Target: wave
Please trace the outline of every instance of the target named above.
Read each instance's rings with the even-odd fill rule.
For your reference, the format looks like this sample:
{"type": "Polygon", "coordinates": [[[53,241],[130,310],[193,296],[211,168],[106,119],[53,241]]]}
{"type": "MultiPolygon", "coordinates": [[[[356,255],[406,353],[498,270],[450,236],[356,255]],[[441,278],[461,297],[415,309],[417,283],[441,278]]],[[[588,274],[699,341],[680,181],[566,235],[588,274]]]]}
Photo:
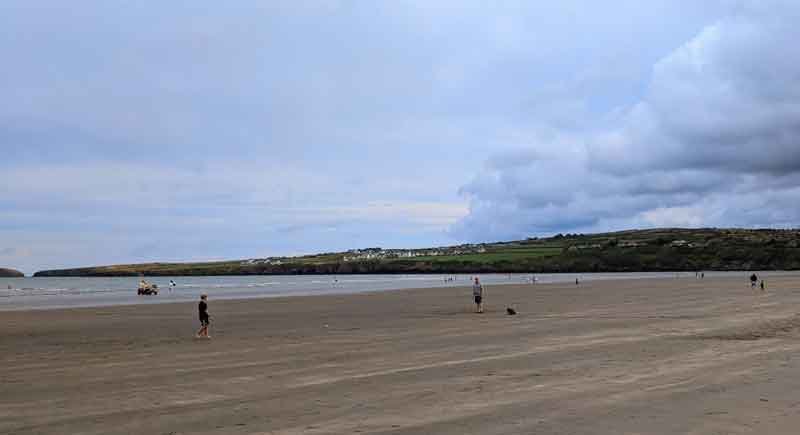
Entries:
{"type": "Polygon", "coordinates": [[[0,291],[0,297],[13,297],[36,296],[49,296],[72,295],[95,294],[127,292],[131,290],[127,289],[90,289],[68,288],[59,288],[25,288],[5,290],[0,291]]]}

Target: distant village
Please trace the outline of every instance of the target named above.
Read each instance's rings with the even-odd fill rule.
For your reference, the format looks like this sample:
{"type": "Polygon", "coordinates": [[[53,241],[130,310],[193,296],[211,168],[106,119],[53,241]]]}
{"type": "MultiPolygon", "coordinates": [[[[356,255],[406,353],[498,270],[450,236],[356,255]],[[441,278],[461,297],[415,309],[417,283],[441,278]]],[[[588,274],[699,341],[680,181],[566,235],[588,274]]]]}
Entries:
{"type": "Polygon", "coordinates": [[[347,251],[343,258],[344,262],[355,261],[374,260],[400,258],[409,258],[431,256],[478,254],[487,252],[483,244],[465,244],[457,246],[416,250],[400,249],[386,249],[378,248],[356,249],[347,251]]]}
{"type": "MultiPolygon", "coordinates": [[[[464,244],[456,246],[422,249],[385,249],[377,247],[373,248],[355,249],[349,250],[343,254],[341,259],[345,262],[409,258],[432,256],[449,256],[486,253],[486,249],[484,244],[464,244]]],[[[251,259],[240,262],[243,266],[260,264],[271,265],[280,265],[285,263],[292,262],[292,258],[280,257],[271,257],[262,259],[251,259]]]]}
{"type": "Polygon", "coordinates": [[[274,258],[270,258],[258,259],[254,259],[244,260],[239,264],[243,266],[260,264],[273,265],[279,265],[284,263],[286,259],[278,258],[274,258]]]}

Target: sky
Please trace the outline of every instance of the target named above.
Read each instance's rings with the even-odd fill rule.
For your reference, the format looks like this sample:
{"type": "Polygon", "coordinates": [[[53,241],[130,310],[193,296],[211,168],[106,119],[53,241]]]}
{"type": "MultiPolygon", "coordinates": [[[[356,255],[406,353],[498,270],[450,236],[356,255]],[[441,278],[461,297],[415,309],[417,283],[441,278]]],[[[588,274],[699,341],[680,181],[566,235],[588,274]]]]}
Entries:
{"type": "Polygon", "coordinates": [[[152,261],[189,261],[265,257],[373,247],[424,247],[568,233],[656,227],[797,227],[800,220],[800,41],[800,4],[792,1],[665,0],[555,1],[177,1],[172,2],[6,0],[0,5],[0,265],[32,273],[41,269],[152,261]]]}

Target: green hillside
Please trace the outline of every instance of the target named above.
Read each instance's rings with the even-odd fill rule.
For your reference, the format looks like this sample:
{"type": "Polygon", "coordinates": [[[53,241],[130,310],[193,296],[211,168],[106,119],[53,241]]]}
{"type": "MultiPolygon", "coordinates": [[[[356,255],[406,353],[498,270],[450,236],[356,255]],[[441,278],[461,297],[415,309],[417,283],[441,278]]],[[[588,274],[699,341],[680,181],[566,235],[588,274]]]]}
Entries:
{"type": "Polygon", "coordinates": [[[460,273],[519,272],[528,273],[729,270],[800,270],[800,230],[744,229],[652,229],[593,234],[570,234],[508,242],[474,244],[422,249],[390,249],[372,248],[297,257],[285,257],[202,263],[157,263],[80,268],[37,272],[34,276],[133,276],[142,274],[150,276],[185,275],[315,274],[352,273],[460,273]]]}

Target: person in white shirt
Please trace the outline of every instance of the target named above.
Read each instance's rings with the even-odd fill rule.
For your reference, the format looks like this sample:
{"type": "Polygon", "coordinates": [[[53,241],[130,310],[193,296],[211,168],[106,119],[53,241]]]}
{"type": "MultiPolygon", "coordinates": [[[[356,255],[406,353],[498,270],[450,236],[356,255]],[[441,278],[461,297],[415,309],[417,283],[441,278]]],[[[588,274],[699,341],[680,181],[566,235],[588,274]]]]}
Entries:
{"type": "Polygon", "coordinates": [[[474,301],[476,305],[476,313],[483,313],[483,287],[480,282],[478,277],[475,277],[473,287],[473,295],[474,301]]]}

